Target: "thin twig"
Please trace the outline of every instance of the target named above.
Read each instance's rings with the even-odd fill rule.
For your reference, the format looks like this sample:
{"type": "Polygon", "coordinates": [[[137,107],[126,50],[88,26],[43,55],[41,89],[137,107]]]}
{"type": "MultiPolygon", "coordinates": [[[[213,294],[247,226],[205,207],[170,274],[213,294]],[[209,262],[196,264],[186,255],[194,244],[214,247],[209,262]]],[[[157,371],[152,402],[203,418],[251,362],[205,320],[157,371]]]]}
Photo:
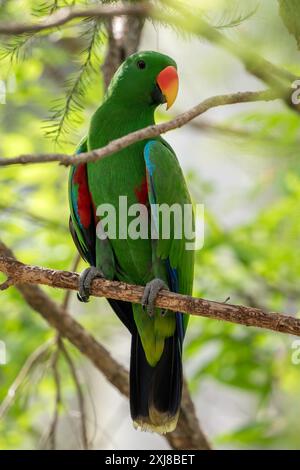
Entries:
{"type": "Polygon", "coordinates": [[[78,376],[76,368],[72,359],[69,353],[62,340],[61,339],[60,349],[64,356],[68,365],[74,382],[76,387],[77,396],[80,415],[81,425],[81,432],[83,448],[86,450],[89,448],[89,444],[87,432],[86,420],[85,403],[85,399],[83,394],[81,385],[80,380],[78,376]]]}
{"type": "Polygon", "coordinates": [[[46,440],[46,444],[49,439],[51,451],[57,449],[56,442],[56,437],[59,418],[60,408],[62,402],[61,385],[60,372],[59,374],[58,364],[60,352],[60,348],[56,348],[56,349],[52,357],[51,365],[53,373],[53,376],[55,384],[55,396],[54,411],[49,430],[48,436],[46,440]]]}
{"type": "Polygon", "coordinates": [[[48,352],[50,347],[53,345],[53,338],[44,343],[34,350],[26,360],[20,371],[12,384],[9,388],[8,392],[4,399],[0,405],[0,420],[3,419],[6,414],[14,402],[16,398],[17,394],[25,380],[38,363],[39,364],[48,352]]]}
{"type": "Polygon", "coordinates": [[[64,25],[72,20],[80,18],[88,18],[92,17],[102,19],[111,18],[115,16],[131,15],[138,16],[147,16],[150,12],[150,4],[146,3],[133,4],[127,3],[128,4],[121,3],[114,5],[100,5],[83,8],[77,7],[64,7],[45,17],[40,22],[31,23],[1,22],[0,25],[0,34],[5,35],[21,35],[19,34],[38,32],[47,30],[64,25]]]}
{"type": "Polygon", "coordinates": [[[130,133],[112,141],[107,145],[99,149],[84,153],[73,155],[61,154],[57,153],[53,154],[26,154],[15,157],[7,158],[0,158],[0,166],[19,164],[57,162],[67,166],[76,163],[91,162],[99,160],[123,149],[139,141],[156,137],[167,132],[181,127],[202,114],[213,108],[233,104],[260,101],[269,101],[282,98],[282,92],[269,90],[259,91],[250,91],[214,96],[207,99],[187,111],[180,114],[174,119],[168,122],[150,126],[130,133]]]}
{"type": "MultiPolygon", "coordinates": [[[[85,403],[85,399],[82,390],[80,382],[76,369],[75,365],[66,347],[63,342],[61,335],[57,335],[57,347],[64,356],[70,370],[73,381],[75,385],[79,408],[80,415],[81,429],[82,441],[83,447],[86,451],[89,448],[86,423],[85,403]]],[[[62,307],[64,310],[68,309],[71,295],[72,291],[68,290],[65,293],[64,299],[62,303],[62,307]]],[[[77,270],[79,264],[81,259],[80,255],[76,253],[71,269],[73,271],[77,270]]]]}

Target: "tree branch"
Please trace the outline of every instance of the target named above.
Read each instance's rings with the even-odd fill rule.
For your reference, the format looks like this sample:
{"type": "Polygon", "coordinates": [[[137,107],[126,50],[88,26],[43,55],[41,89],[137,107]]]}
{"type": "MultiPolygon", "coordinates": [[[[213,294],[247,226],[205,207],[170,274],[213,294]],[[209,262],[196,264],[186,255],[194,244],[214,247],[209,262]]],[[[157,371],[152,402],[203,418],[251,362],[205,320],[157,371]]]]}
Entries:
{"type": "MultiPolygon", "coordinates": [[[[36,285],[21,284],[16,286],[23,296],[28,304],[35,310],[42,315],[47,322],[66,338],[87,357],[91,360],[94,365],[103,373],[109,382],[119,389],[121,393],[127,396],[129,388],[127,371],[113,359],[108,351],[74,319],[68,314],[66,310],[56,303],[49,297],[36,285]]],[[[0,241],[0,255],[13,256],[12,252],[0,241]]],[[[12,257],[8,259],[18,265],[18,262],[12,257]]]]}
{"type": "Polygon", "coordinates": [[[30,23],[25,23],[5,22],[0,23],[0,35],[17,35],[27,33],[39,32],[61,26],[69,22],[73,19],[95,17],[93,18],[105,19],[117,16],[130,15],[145,17],[150,13],[150,6],[147,2],[136,4],[128,3],[113,5],[102,5],[84,8],[72,7],[65,7],[58,10],[52,14],[43,18],[40,22],[30,23]]]}
{"type": "MultiPolygon", "coordinates": [[[[182,3],[174,4],[173,0],[163,0],[173,8],[176,7],[176,15],[162,8],[155,8],[148,2],[131,3],[121,2],[115,5],[98,5],[84,8],[76,7],[64,7],[45,17],[41,21],[33,23],[10,23],[4,22],[0,23],[0,35],[15,35],[27,33],[35,33],[64,25],[76,18],[97,18],[110,21],[117,17],[125,17],[132,18],[133,22],[129,21],[126,27],[126,37],[130,38],[131,33],[136,27],[140,29],[146,16],[155,21],[162,22],[186,32],[201,36],[213,43],[224,48],[237,57],[245,66],[249,72],[270,85],[283,91],[289,85],[297,78],[294,74],[271,63],[239,42],[238,44],[231,40],[199,16],[196,21],[193,13],[182,3]]],[[[105,83],[109,84],[109,78],[120,60],[120,55],[119,50],[115,61],[112,57],[108,64],[104,64],[105,83]]],[[[136,49],[129,44],[128,50],[124,51],[124,58],[136,49]]],[[[297,105],[292,107],[298,110],[297,105]]]]}
{"type": "MultiPolygon", "coordinates": [[[[252,326],[284,333],[300,336],[300,319],[287,315],[274,312],[268,313],[261,309],[238,305],[216,302],[162,290],[158,295],[156,305],[161,308],[193,315],[226,321],[247,326],[252,326]]],[[[13,283],[19,286],[23,284],[40,284],[63,289],[79,290],[79,275],[73,272],[53,270],[36,266],[26,265],[12,258],[0,257],[0,270],[7,275],[11,285],[13,283]]],[[[103,279],[95,279],[90,293],[95,296],[127,301],[133,303],[141,303],[144,290],[143,286],[132,285],[117,281],[111,281],[103,279]]],[[[3,285],[5,289],[7,288],[6,281],[3,285]]]]}
{"type": "Polygon", "coordinates": [[[4,166],[16,164],[41,163],[52,162],[57,161],[66,166],[81,163],[91,162],[99,160],[121,150],[139,141],[156,137],[171,130],[181,127],[200,115],[202,115],[210,109],[221,106],[232,104],[260,101],[269,101],[282,98],[282,94],[278,91],[268,90],[262,91],[250,91],[214,96],[207,99],[187,111],[180,114],[174,119],[168,122],[150,126],[130,133],[120,138],[113,140],[107,145],[99,149],[84,153],[72,155],[62,154],[57,153],[53,154],[26,154],[10,158],[0,158],[0,166],[4,166]]]}
{"type": "Polygon", "coordinates": [[[174,3],[174,0],[165,0],[163,1],[177,11],[175,14],[156,9],[149,13],[155,21],[162,21],[171,26],[178,28],[186,33],[190,33],[203,38],[216,45],[228,51],[240,60],[244,65],[247,71],[269,85],[281,89],[287,85],[291,85],[292,82],[298,78],[297,76],[287,70],[283,69],[268,61],[261,56],[255,51],[246,46],[240,41],[237,42],[233,41],[227,36],[223,34],[216,28],[209,24],[200,14],[195,19],[194,12],[191,14],[190,8],[182,2],[174,3]]]}
{"type": "Polygon", "coordinates": [[[57,348],[51,358],[51,366],[53,374],[53,377],[55,385],[55,398],[53,415],[47,437],[45,438],[46,444],[49,440],[50,448],[52,450],[56,450],[57,439],[57,432],[59,420],[60,409],[62,402],[61,379],[58,367],[59,356],[60,352],[59,348],[57,348]]]}
{"type": "Polygon", "coordinates": [[[84,450],[89,450],[89,442],[87,430],[86,419],[86,414],[85,410],[86,408],[85,401],[85,397],[82,390],[82,385],[75,366],[73,360],[64,343],[62,339],[60,339],[60,349],[67,363],[74,383],[76,388],[76,392],[78,403],[80,416],[81,426],[81,433],[82,445],[84,450]]]}
{"type": "MultiPolygon", "coordinates": [[[[108,381],[127,397],[129,396],[129,390],[128,373],[125,368],[116,362],[105,348],[91,335],[64,309],[43,292],[37,285],[21,284],[17,284],[16,287],[21,293],[28,304],[36,311],[53,327],[64,337],[66,338],[91,361],[98,370],[101,371],[108,381]]],[[[175,431],[166,435],[166,439],[173,449],[209,450],[211,447],[205,435],[200,428],[189,393],[185,384],[184,389],[180,416],[177,427],[175,431]]],[[[9,270],[10,274],[6,273],[13,278],[12,269],[12,264],[19,267],[24,266],[15,259],[13,253],[0,240],[0,254],[5,264],[9,270]]]]}
{"type": "MultiPolygon", "coordinates": [[[[65,325],[61,328],[57,327],[60,350],[68,354],[62,343],[61,337],[65,336],[93,362],[112,384],[118,388],[120,392],[128,396],[128,373],[112,359],[109,353],[90,336],[84,332],[79,324],[67,315],[68,290],[62,308],[54,303],[36,286],[23,285],[17,286],[27,302],[51,324],[55,326],[56,320],[51,322],[49,316],[64,313],[65,325]],[[70,330],[66,331],[66,322],[70,330]]],[[[111,7],[98,7],[95,15],[95,8],[83,11],[82,17],[93,15],[108,20],[108,24],[112,24],[116,21],[122,21],[122,38],[112,41],[116,52],[115,60],[111,60],[111,46],[108,51],[104,69],[105,81],[108,84],[115,70],[125,57],[136,51],[140,38],[145,17],[149,8],[148,4],[130,5],[123,1],[123,6],[112,11],[111,7]],[[121,14],[126,16],[116,16],[121,14]]],[[[181,411],[177,428],[173,433],[169,433],[165,438],[173,449],[190,449],[207,450],[211,447],[206,437],[199,426],[194,407],[186,383],[184,383],[181,411]]],[[[74,9],[64,9],[64,13],[60,10],[57,15],[47,19],[47,28],[43,20],[41,29],[41,23],[30,30],[36,32],[60,25],[55,21],[59,20],[61,25],[81,15],[79,10],[74,16],[74,9]]],[[[79,381],[73,362],[70,366],[76,385],[84,429],[82,428],[84,448],[88,447],[84,418],[84,403],[79,381]]],[[[0,253],[12,257],[13,253],[0,243],[0,253]]],[[[5,24],[7,34],[13,34],[13,30],[7,31],[9,25],[5,24]]],[[[20,25],[13,24],[15,34],[17,26],[20,30],[20,25]]],[[[0,34],[4,31],[0,23],[0,34]]],[[[54,423],[58,420],[55,414],[54,423]]],[[[9,281],[5,285],[9,287],[9,281]]]]}
{"type": "Polygon", "coordinates": [[[101,66],[104,80],[106,90],[114,74],[123,61],[130,55],[136,52],[138,48],[145,19],[142,15],[132,15],[131,16],[115,17],[110,18],[106,23],[106,27],[108,39],[108,45],[104,61],[102,67],[101,66]]]}

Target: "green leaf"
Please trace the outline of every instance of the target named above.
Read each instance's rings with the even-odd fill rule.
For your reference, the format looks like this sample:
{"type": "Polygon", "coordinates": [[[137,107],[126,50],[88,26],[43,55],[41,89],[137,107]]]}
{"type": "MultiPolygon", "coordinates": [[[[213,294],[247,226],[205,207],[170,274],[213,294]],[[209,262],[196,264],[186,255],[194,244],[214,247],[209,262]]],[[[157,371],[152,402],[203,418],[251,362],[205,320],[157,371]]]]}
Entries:
{"type": "Polygon", "coordinates": [[[297,42],[298,47],[300,50],[300,5],[298,0],[279,0],[279,6],[280,15],[282,19],[290,34],[294,36],[297,42]]]}

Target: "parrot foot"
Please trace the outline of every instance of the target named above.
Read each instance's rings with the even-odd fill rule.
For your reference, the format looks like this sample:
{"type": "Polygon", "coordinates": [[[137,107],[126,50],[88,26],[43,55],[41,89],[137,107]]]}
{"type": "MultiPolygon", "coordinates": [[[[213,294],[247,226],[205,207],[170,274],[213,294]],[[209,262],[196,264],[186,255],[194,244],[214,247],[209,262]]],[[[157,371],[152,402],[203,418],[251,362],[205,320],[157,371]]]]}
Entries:
{"type": "Polygon", "coordinates": [[[77,295],[78,300],[85,303],[89,301],[91,285],[94,279],[97,278],[104,278],[102,271],[97,268],[92,266],[92,267],[87,268],[80,274],[79,281],[79,291],[77,295]]]}
{"type": "Polygon", "coordinates": [[[155,309],[155,303],[157,296],[160,291],[164,289],[169,290],[169,288],[166,284],[165,282],[158,278],[156,278],[146,284],[143,295],[142,300],[142,306],[144,310],[146,309],[149,316],[151,317],[154,315],[155,309]]]}

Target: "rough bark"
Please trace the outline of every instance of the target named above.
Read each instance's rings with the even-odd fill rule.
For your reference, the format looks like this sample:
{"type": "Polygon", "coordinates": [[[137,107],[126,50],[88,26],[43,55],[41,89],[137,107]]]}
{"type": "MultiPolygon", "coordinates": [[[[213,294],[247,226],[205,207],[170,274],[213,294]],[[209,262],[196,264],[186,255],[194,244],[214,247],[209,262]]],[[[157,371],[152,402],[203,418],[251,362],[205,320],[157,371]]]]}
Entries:
{"type": "MultiPolygon", "coordinates": [[[[90,360],[99,371],[103,373],[107,380],[125,396],[129,397],[129,383],[127,370],[113,359],[108,350],[101,345],[94,336],[88,332],[63,308],[55,302],[36,285],[32,284],[23,284],[19,283],[15,286],[20,292],[27,303],[46,320],[47,323],[58,331],[62,337],[66,338],[86,357],[90,360]]],[[[173,449],[182,450],[188,449],[209,450],[211,447],[204,433],[201,429],[188,391],[186,385],[184,390],[180,416],[176,431],[165,436],[170,445],[173,449]]],[[[11,250],[6,247],[4,243],[0,241],[0,254],[2,260],[10,260],[6,266],[14,266],[17,270],[21,268],[22,264],[15,259],[11,250]]],[[[74,276],[66,277],[70,279],[74,276]]],[[[12,275],[11,268],[9,270],[12,275]]]]}
{"type": "MultiPolygon", "coordinates": [[[[251,326],[299,336],[300,336],[300,319],[287,315],[274,312],[269,313],[261,309],[240,305],[234,305],[226,303],[221,303],[204,299],[174,293],[166,290],[162,290],[157,297],[156,305],[161,308],[193,315],[226,321],[247,326],[251,326]]],[[[0,270],[8,276],[8,280],[0,286],[2,290],[12,285],[16,285],[23,289],[24,285],[33,284],[40,284],[63,289],[78,290],[79,284],[79,275],[73,272],[61,271],[34,266],[26,265],[12,258],[2,257],[0,259],[0,270]]],[[[142,286],[132,285],[121,282],[102,279],[94,279],[91,291],[91,295],[119,300],[123,300],[134,303],[141,303],[144,288],[142,286]]]]}

